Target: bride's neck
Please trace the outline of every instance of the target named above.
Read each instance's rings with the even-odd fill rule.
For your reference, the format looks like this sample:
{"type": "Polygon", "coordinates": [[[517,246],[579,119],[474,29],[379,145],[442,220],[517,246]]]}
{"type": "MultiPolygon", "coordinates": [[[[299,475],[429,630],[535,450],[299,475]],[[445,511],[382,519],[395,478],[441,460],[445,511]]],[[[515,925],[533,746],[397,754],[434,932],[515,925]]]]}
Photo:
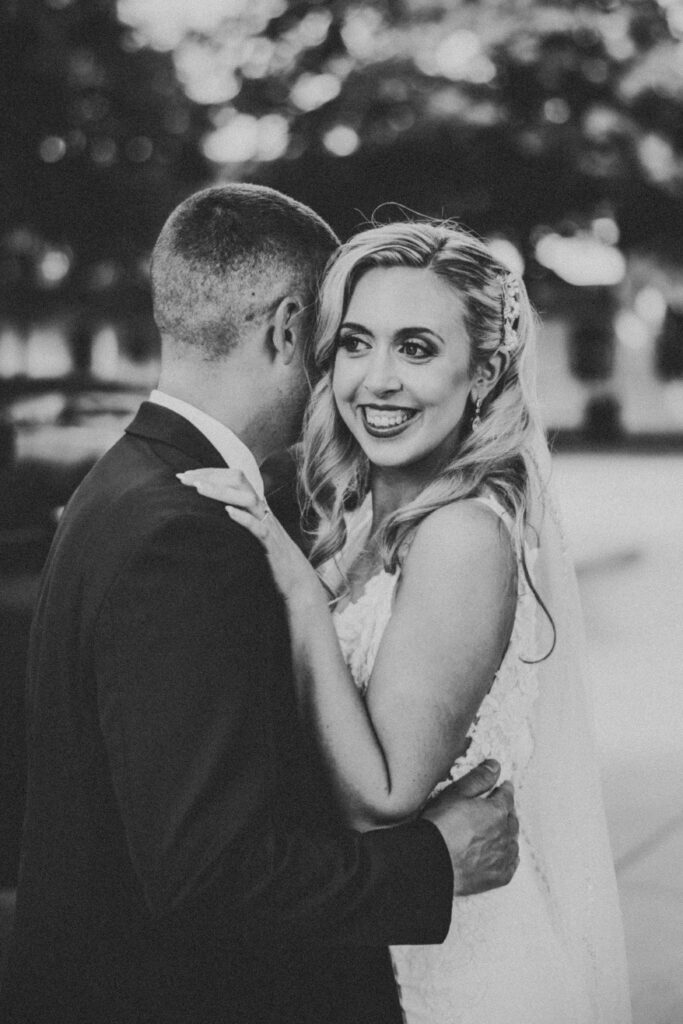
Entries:
{"type": "Polygon", "coordinates": [[[373,471],[370,485],[373,513],[371,534],[374,534],[384,520],[390,515],[413,500],[422,489],[422,483],[415,480],[407,479],[405,474],[383,469],[373,471]]]}

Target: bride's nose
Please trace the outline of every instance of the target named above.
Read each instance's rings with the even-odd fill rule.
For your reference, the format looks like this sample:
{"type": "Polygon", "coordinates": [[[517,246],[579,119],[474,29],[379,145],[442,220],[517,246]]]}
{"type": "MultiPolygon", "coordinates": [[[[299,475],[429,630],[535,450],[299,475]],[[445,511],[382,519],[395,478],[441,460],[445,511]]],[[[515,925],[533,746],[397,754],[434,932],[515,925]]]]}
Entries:
{"type": "Polygon", "coordinates": [[[378,346],[372,353],[368,362],[364,382],[364,387],[373,394],[378,395],[392,394],[401,390],[402,384],[394,357],[391,351],[378,346]]]}

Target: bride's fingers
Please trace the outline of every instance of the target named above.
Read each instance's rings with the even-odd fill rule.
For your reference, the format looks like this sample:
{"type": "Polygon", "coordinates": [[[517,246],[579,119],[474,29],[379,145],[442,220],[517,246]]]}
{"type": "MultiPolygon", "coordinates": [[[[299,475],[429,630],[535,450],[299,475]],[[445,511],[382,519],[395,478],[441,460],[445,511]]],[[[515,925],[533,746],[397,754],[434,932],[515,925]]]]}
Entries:
{"type": "Polygon", "coordinates": [[[246,477],[241,470],[233,469],[226,467],[204,467],[186,471],[175,474],[183,483],[194,484],[198,482],[206,482],[211,481],[217,484],[222,481],[226,481],[235,486],[250,486],[246,477]]]}
{"type": "Polygon", "coordinates": [[[187,485],[193,487],[203,496],[249,510],[260,519],[265,509],[265,503],[251,490],[247,490],[238,486],[231,486],[224,483],[216,484],[210,481],[187,485]]]}
{"type": "Polygon", "coordinates": [[[234,521],[243,526],[264,545],[267,539],[269,530],[269,524],[262,518],[258,518],[250,512],[232,505],[226,505],[225,509],[228,514],[234,521]]]}
{"type": "Polygon", "coordinates": [[[182,479],[180,483],[194,488],[199,494],[206,497],[252,510],[258,515],[261,508],[265,508],[265,503],[261,501],[249,485],[245,487],[238,483],[232,485],[227,478],[213,478],[208,476],[192,480],[182,479]]]}
{"type": "Polygon", "coordinates": [[[182,484],[193,487],[203,495],[221,500],[233,502],[233,498],[240,498],[234,503],[244,507],[256,506],[260,499],[249,482],[241,471],[227,468],[204,468],[176,474],[182,484]]]}

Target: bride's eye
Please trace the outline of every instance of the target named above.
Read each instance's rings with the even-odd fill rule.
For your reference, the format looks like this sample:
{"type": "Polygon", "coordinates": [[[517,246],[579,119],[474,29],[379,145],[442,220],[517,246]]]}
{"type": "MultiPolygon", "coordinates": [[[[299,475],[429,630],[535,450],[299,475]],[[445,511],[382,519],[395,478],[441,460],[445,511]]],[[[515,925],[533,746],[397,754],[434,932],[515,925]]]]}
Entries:
{"type": "Polygon", "coordinates": [[[412,359],[424,359],[433,354],[431,349],[424,341],[413,339],[407,339],[401,343],[401,352],[412,359]]]}
{"type": "Polygon", "coordinates": [[[343,333],[338,336],[337,341],[337,348],[352,354],[362,351],[368,348],[368,342],[358,335],[349,333],[343,333]]]}

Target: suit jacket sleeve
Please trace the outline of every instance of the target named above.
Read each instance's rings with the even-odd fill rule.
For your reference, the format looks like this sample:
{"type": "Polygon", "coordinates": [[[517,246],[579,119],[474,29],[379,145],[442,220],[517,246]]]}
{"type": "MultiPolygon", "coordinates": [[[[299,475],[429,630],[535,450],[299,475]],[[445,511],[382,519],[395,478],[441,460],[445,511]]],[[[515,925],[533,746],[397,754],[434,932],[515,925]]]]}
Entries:
{"type": "Polygon", "coordinates": [[[174,515],[155,527],[137,547],[109,589],[98,616],[93,645],[100,721],[128,846],[149,912],[157,919],[218,942],[255,934],[273,939],[305,937],[323,943],[372,945],[441,942],[448,930],[452,901],[452,875],[448,853],[438,830],[428,821],[362,834],[343,830],[314,832],[278,815],[277,801],[272,800],[277,769],[268,710],[269,643],[264,633],[276,599],[266,560],[255,540],[221,513],[174,515]]]}

